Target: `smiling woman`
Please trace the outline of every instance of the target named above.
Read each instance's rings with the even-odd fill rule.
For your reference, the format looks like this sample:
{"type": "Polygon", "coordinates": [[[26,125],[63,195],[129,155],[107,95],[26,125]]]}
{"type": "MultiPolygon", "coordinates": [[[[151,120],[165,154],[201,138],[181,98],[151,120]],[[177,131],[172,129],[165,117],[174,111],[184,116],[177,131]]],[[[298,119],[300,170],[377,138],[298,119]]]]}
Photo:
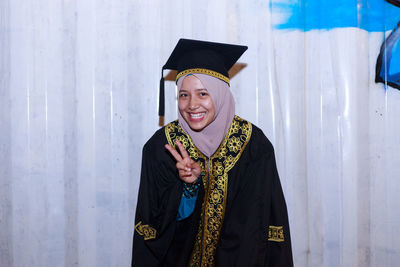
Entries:
{"type": "Polygon", "coordinates": [[[183,118],[189,125],[192,130],[196,131],[200,131],[210,124],[214,119],[215,114],[215,110],[213,102],[210,95],[207,90],[198,78],[191,74],[184,77],[183,81],[180,88],[178,96],[178,105],[179,111],[183,118]]]}
{"type": "Polygon", "coordinates": [[[272,266],[293,267],[290,236],[286,206],[276,167],[273,147],[261,130],[247,121],[235,115],[235,103],[229,87],[228,71],[248,47],[182,39],[181,38],[163,69],[177,69],[178,105],[178,120],[171,122],[156,132],[143,148],[142,171],[135,222],[135,231],[133,245],[132,266],[272,266]]]}

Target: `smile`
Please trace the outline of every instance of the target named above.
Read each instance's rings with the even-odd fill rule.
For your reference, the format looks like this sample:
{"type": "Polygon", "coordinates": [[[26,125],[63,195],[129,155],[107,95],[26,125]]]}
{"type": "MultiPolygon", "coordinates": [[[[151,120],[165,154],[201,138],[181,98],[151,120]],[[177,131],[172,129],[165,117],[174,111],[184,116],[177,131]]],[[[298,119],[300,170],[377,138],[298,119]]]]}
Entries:
{"type": "Polygon", "coordinates": [[[189,113],[190,117],[191,120],[194,121],[199,121],[203,119],[206,113],[207,112],[203,112],[201,113],[189,113]]]}

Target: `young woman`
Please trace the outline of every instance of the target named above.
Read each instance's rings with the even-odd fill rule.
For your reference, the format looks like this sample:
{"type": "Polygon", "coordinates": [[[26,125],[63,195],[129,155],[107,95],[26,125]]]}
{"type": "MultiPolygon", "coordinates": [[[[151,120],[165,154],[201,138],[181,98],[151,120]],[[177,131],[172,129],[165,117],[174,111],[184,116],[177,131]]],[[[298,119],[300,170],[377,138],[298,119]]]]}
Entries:
{"type": "Polygon", "coordinates": [[[228,71],[248,47],[191,40],[181,39],[163,69],[177,69],[177,74],[179,120],[170,123],[156,132],[145,145],[143,149],[142,169],[135,223],[132,266],[293,266],[287,210],[276,167],[273,147],[261,130],[247,121],[235,115],[235,109],[233,97],[229,89],[229,80],[228,71]]]}

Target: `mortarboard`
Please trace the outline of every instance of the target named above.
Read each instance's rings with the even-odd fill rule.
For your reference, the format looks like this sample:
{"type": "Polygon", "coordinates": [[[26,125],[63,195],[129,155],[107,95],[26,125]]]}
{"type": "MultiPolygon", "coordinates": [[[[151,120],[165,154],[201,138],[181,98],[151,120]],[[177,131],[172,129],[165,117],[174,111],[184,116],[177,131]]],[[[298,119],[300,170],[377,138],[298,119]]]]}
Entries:
{"type": "Polygon", "coordinates": [[[180,39],[177,44],[166,63],[162,68],[160,84],[159,105],[159,114],[160,118],[159,125],[163,127],[163,119],[165,110],[164,95],[164,82],[163,69],[177,70],[175,81],[188,74],[197,73],[206,74],[222,80],[229,84],[229,73],[240,71],[245,65],[240,66],[228,73],[239,58],[247,50],[247,46],[236,45],[203,41],[186,39],[180,39]]]}

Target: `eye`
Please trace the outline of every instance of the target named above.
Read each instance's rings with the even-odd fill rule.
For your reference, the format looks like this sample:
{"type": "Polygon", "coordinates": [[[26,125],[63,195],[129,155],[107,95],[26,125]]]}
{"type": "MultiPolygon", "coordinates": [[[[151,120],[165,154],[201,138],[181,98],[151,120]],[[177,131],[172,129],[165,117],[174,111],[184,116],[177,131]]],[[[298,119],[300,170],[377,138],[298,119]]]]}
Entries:
{"type": "Polygon", "coordinates": [[[187,97],[187,93],[180,93],[179,96],[179,98],[186,97],[187,97]]]}
{"type": "Polygon", "coordinates": [[[202,92],[200,92],[200,96],[208,96],[209,95],[208,92],[204,91],[202,92]]]}

